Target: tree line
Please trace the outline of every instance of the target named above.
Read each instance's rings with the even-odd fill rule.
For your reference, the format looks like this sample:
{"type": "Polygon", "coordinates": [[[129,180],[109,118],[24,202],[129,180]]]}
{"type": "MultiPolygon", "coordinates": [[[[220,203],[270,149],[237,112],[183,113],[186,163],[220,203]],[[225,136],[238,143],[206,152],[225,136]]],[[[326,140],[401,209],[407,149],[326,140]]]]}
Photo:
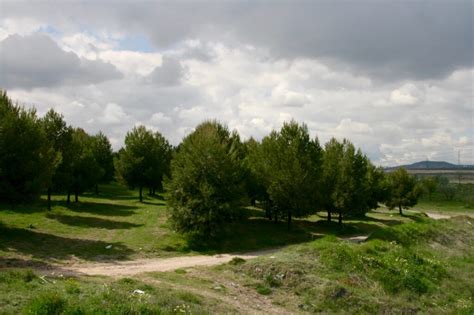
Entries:
{"type": "Polygon", "coordinates": [[[204,121],[176,147],[171,146],[165,137],[142,126],[135,127],[126,134],[124,147],[114,154],[108,138],[102,132],[92,136],[80,128],[74,128],[65,122],[63,116],[50,109],[41,119],[34,109],[26,109],[12,102],[5,92],[0,92],[0,199],[13,202],[33,200],[46,193],[50,209],[52,193],[64,193],[69,204],[72,195],[77,203],[80,194],[87,190],[98,192],[98,185],[115,179],[131,188],[139,189],[139,200],[143,201],[143,190],[148,189],[149,195],[164,190],[170,213],[170,220],[176,230],[190,236],[213,238],[228,224],[241,216],[241,208],[250,205],[262,207],[267,218],[274,221],[285,220],[289,230],[293,218],[306,217],[320,211],[325,211],[330,222],[335,215],[341,225],[343,219],[360,216],[384,203],[391,209],[398,208],[401,215],[403,209],[414,205],[422,192],[415,178],[401,168],[386,175],[382,168],[374,166],[368,158],[347,139],[340,141],[333,138],[323,146],[318,139],[310,136],[306,125],[293,121],[284,123],[281,129],[273,131],[259,142],[252,138],[243,142],[238,134],[217,121],[204,121]]]}

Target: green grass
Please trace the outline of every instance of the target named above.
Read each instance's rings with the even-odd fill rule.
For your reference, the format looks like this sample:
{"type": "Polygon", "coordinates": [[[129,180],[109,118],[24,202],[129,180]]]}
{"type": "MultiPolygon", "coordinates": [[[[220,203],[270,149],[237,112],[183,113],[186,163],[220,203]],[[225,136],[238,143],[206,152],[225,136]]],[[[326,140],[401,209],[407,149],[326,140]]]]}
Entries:
{"type": "Polygon", "coordinates": [[[282,221],[275,223],[264,218],[261,210],[254,208],[243,209],[243,219],[227,225],[225,231],[218,237],[218,241],[211,244],[189,244],[183,236],[172,231],[167,221],[167,211],[165,203],[160,196],[146,196],[143,203],[138,202],[137,192],[129,190],[115,183],[101,186],[99,195],[87,193],[80,197],[79,202],[66,205],[65,196],[53,196],[53,206],[51,211],[46,210],[46,202],[44,198],[38,203],[12,206],[4,204],[0,205],[0,265],[36,264],[74,260],[100,261],[105,260],[122,260],[139,258],[160,257],[205,253],[233,252],[263,249],[311,241],[324,234],[345,235],[368,234],[382,226],[401,223],[405,219],[398,216],[390,218],[386,215],[372,214],[361,220],[351,220],[341,230],[336,223],[328,224],[325,220],[324,213],[321,217],[316,215],[304,220],[294,220],[291,230],[287,230],[286,223],[282,221]]]}
{"type": "Polygon", "coordinates": [[[324,212],[303,220],[294,220],[291,230],[287,231],[286,222],[271,222],[264,218],[261,210],[254,208],[244,209],[244,219],[228,225],[216,244],[191,245],[181,236],[172,231],[166,221],[166,206],[160,197],[146,197],[143,203],[138,202],[137,194],[116,184],[101,186],[101,195],[85,194],[77,204],[65,205],[64,196],[53,196],[53,211],[46,211],[45,200],[33,205],[0,205],[0,266],[16,267],[12,269],[0,269],[0,313],[13,314],[129,314],[224,313],[236,310],[217,298],[237,296],[246,303],[254,303],[256,298],[265,299],[289,312],[332,313],[420,313],[440,314],[449,313],[470,314],[474,312],[474,227],[474,219],[464,217],[435,221],[421,214],[409,212],[402,216],[395,211],[380,209],[362,218],[346,220],[342,228],[335,222],[327,223],[324,212]],[[206,253],[246,251],[289,245],[275,254],[252,260],[234,259],[228,264],[210,268],[202,267],[142,275],[134,278],[112,279],[104,277],[41,277],[24,267],[47,267],[50,263],[80,260],[93,261],[143,258],[206,253]],[[343,239],[354,235],[369,235],[368,241],[358,244],[343,239]],[[135,289],[142,290],[146,294],[133,294],[135,289]]]}
{"type": "Polygon", "coordinates": [[[93,194],[86,194],[80,197],[79,202],[67,205],[64,196],[53,196],[53,206],[51,211],[46,211],[46,202],[44,198],[39,203],[12,206],[4,204],[0,206],[0,255],[3,257],[61,261],[71,259],[93,260],[112,259],[129,259],[139,257],[146,257],[174,255],[190,251],[184,239],[169,229],[166,222],[166,207],[163,200],[157,197],[145,197],[144,203],[140,203],[135,192],[126,189],[116,184],[101,186],[101,192],[98,197],[93,194]],[[109,245],[113,246],[107,249],[109,245]]]}
{"type": "Polygon", "coordinates": [[[0,272],[0,314],[43,314],[47,315],[54,314],[181,314],[205,314],[210,313],[211,309],[221,312],[228,312],[232,310],[215,300],[182,290],[172,288],[164,284],[157,285],[129,278],[125,278],[118,280],[97,277],[91,278],[71,278],[38,276],[27,270],[12,270],[0,272]]]}
{"type": "MultiPolygon", "coordinates": [[[[174,275],[173,281],[182,282],[193,278],[189,283],[199,287],[199,279],[208,279],[221,283],[238,283],[239,287],[251,288],[258,294],[266,295],[273,303],[286,309],[290,312],[372,314],[383,313],[470,314],[474,312],[474,248],[474,220],[466,217],[437,221],[420,216],[411,216],[406,223],[389,226],[374,231],[367,242],[357,244],[329,235],[308,243],[288,247],[278,253],[252,260],[235,262],[211,268],[202,268],[199,272],[189,273],[185,275],[174,275]]],[[[162,274],[157,276],[164,279],[166,275],[162,274]]],[[[207,286],[200,286],[203,291],[207,286]]]]}
{"type": "Polygon", "coordinates": [[[438,192],[436,192],[431,196],[426,195],[421,197],[414,209],[422,211],[447,212],[474,213],[474,183],[468,183],[466,184],[453,184],[456,190],[453,200],[447,200],[445,196],[438,192]]]}

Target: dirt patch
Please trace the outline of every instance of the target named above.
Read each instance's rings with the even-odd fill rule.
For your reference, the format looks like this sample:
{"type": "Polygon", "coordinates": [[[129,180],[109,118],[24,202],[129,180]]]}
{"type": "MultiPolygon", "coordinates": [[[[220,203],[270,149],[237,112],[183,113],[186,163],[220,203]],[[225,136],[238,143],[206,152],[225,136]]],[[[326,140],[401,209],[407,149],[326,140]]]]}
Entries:
{"type": "MultiPolygon", "coordinates": [[[[162,272],[185,268],[200,266],[211,266],[229,262],[234,258],[239,257],[245,259],[250,259],[275,252],[279,249],[266,250],[244,253],[211,255],[205,255],[189,256],[166,258],[144,259],[129,261],[106,263],[80,263],[68,265],[61,265],[55,266],[65,274],[101,275],[114,277],[118,277],[134,275],[146,272],[151,272],[158,271],[162,272]]],[[[50,272],[53,268],[51,267],[44,271],[50,272]]]]}
{"type": "Polygon", "coordinates": [[[426,215],[430,218],[437,220],[444,219],[448,219],[452,217],[451,215],[437,213],[427,212],[426,211],[426,215]]]}

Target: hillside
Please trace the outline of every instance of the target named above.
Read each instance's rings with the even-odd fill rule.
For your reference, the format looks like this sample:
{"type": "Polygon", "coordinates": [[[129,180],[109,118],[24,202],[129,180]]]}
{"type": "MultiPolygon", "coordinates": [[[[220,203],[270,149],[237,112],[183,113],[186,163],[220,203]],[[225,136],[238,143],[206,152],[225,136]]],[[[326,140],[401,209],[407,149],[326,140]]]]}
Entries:
{"type": "Polygon", "coordinates": [[[411,164],[389,167],[386,168],[386,170],[391,170],[396,169],[402,167],[408,170],[460,170],[458,169],[467,170],[474,170],[474,165],[458,165],[443,161],[420,161],[411,164]]]}

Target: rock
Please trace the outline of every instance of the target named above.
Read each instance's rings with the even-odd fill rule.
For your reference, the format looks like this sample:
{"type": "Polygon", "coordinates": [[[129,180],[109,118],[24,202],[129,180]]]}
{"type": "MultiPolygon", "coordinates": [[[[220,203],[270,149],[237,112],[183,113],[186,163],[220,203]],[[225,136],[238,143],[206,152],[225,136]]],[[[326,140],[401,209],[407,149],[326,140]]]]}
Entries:
{"type": "Polygon", "coordinates": [[[141,290],[137,289],[136,288],[133,292],[133,294],[139,294],[140,295],[145,294],[145,292],[141,290]]]}
{"type": "Polygon", "coordinates": [[[112,247],[112,245],[108,245],[104,248],[109,249],[113,248],[112,247]]]}

